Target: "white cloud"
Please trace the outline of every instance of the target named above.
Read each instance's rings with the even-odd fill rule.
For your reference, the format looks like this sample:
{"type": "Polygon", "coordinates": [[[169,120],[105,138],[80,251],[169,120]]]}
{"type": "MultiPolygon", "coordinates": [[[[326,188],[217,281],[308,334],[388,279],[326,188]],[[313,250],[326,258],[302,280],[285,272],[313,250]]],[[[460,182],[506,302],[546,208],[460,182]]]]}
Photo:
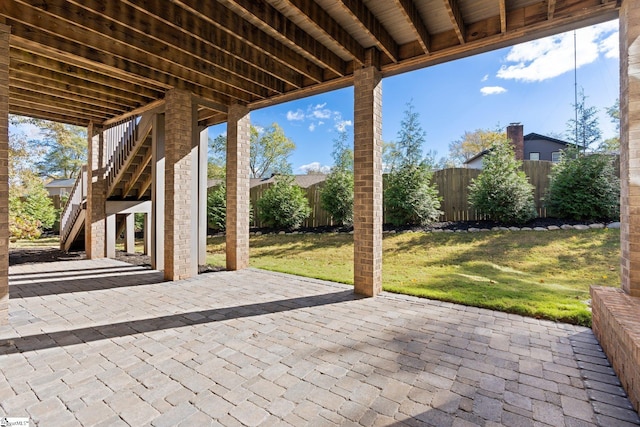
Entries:
{"type": "Polygon", "coordinates": [[[485,86],[480,89],[480,93],[481,92],[483,96],[499,94],[507,92],[507,89],[504,88],[500,86],[485,86]]]}
{"type": "Polygon", "coordinates": [[[288,121],[299,121],[304,120],[305,116],[304,112],[300,109],[299,109],[294,112],[295,111],[288,111],[286,117],[288,121]]]}
{"type": "Polygon", "coordinates": [[[308,164],[300,166],[298,169],[301,173],[307,173],[310,171],[314,171],[324,173],[326,174],[330,172],[330,166],[325,165],[321,165],[321,163],[317,162],[313,162],[308,164]]]}
{"type": "MultiPolygon", "coordinates": [[[[502,66],[497,73],[497,77],[504,79],[511,79],[526,82],[536,82],[551,79],[574,69],[574,32],[569,32],[513,46],[509,51],[502,66]]],[[[617,52],[618,25],[616,20],[602,24],[583,28],[576,31],[576,67],[580,67],[594,62],[602,55],[608,58],[614,58],[617,52]]]]}
{"type": "Polygon", "coordinates": [[[341,132],[345,131],[348,126],[352,126],[352,121],[350,120],[338,120],[335,125],[335,129],[341,132]]]}
{"type": "Polygon", "coordinates": [[[488,74],[485,74],[481,80],[481,82],[486,82],[488,80],[489,76],[488,74]]]}
{"type": "Polygon", "coordinates": [[[316,124],[315,123],[311,123],[308,128],[309,130],[309,131],[313,132],[315,130],[316,126],[316,124]]]}

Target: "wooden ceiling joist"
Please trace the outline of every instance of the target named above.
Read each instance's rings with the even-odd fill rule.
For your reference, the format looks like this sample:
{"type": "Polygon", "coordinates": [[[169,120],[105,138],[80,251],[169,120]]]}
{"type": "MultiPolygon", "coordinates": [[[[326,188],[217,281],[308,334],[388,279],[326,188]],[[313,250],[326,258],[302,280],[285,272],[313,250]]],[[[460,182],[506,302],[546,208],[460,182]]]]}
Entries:
{"type": "Polygon", "coordinates": [[[547,7],[547,18],[548,20],[552,20],[554,17],[555,10],[556,4],[556,0],[548,0],[547,7]]]}
{"type": "Polygon", "coordinates": [[[506,9],[506,0],[497,0],[499,1],[500,21],[500,27],[501,33],[506,33],[507,29],[507,23],[506,18],[507,14],[506,9]]]}
{"type": "Polygon", "coordinates": [[[451,21],[454,30],[461,45],[465,43],[466,35],[465,25],[458,1],[459,0],[444,0],[444,3],[451,21]]]}
{"type": "Polygon", "coordinates": [[[245,43],[249,46],[258,50],[269,56],[274,60],[290,67],[313,81],[319,82],[323,81],[323,68],[281,43],[263,31],[253,26],[227,8],[212,2],[203,2],[199,0],[174,0],[174,2],[204,21],[209,23],[224,31],[240,45],[238,49],[241,54],[244,49],[241,45],[245,43]]]}
{"type": "Polygon", "coordinates": [[[226,0],[224,1],[236,10],[240,11],[247,20],[254,23],[271,35],[287,43],[290,47],[299,48],[307,54],[311,56],[314,60],[338,75],[342,76],[345,74],[346,66],[343,60],[337,55],[323,45],[317,42],[285,16],[276,9],[263,0],[226,0]]]}
{"type": "Polygon", "coordinates": [[[378,48],[387,55],[392,62],[398,62],[399,57],[398,52],[399,50],[398,45],[392,37],[371,11],[370,11],[362,0],[342,0],[341,4],[343,5],[346,11],[348,11],[361,27],[364,30],[375,40],[378,48]]]}
{"type": "Polygon", "coordinates": [[[415,33],[418,42],[425,53],[428,54],[430,49],[430,41],[431,37],[424,22],[421,17],[417,8],[413,0],[394,0],[398,8],[406,18],[415,33]]]}

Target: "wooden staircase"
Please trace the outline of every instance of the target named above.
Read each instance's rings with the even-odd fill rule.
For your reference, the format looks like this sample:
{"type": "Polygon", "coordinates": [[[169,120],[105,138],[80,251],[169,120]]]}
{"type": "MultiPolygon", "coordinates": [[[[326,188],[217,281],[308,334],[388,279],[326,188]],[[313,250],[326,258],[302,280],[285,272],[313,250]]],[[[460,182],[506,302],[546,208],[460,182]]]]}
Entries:
{"type": "MultiPolygon", "coordinates": [[[[149,200],[151,196],[152,172],[152,136],[153,114],[140,115],[114,125],[103,131],[107,157],[105,176],[107,191],[107,200],[149,200]]],[[[71,192],[68,200],[61,214],[60,233],[60,248],[66,251],[74,247],[84,247],[84,225],[86,209],[87,183],[87,167],[84,166],[71,192]]]]}

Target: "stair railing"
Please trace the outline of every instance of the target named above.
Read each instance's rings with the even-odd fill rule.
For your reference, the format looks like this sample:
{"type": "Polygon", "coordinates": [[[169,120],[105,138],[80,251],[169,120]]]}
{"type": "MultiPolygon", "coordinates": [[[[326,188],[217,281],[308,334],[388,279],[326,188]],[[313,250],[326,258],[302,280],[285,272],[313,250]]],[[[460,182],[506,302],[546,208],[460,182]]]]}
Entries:
{"type": "Polygon", "coordinates": [[[71,230],[82,209],[82,205],[86,197],[87,191],[87,166],[84,165],[76,180],[65,205],[61,212],[60,225],[60,241],[65,242],[68,237],[71,230]]]}

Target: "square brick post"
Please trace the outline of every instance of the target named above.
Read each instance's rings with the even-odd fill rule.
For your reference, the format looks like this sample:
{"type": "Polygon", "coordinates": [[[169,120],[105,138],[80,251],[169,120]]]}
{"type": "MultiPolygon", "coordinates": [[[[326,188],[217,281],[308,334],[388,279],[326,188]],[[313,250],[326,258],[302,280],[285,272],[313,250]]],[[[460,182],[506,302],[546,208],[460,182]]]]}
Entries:
{"type": "Polygon", "coordinates": [[[620,151],[621,199],[621,284],[623,291],[632,296],[640,296],[640,2],[626,0],[622,2],[620,13],[620,90],[621,144],[620,151]]]}
{"type": "Polygon", "coordinates": [[[354,235],[354,293],[375,297],[382,289],[382,188],[382,96],[381,73],[376,67],[371,66],[355,70],[354,75],[354,235]]]}
{"type": "Polygon", "coordinates": [[[228,270],[239,270],[249,266],[249,251],[250,173],[249,161],[250,139],[250,118],[249,111],[246,107],[238,105],[231,105],[228,111],[227,134],[226,179],[226,198],[227,202],[226,225],[226,266],[228,270]]]}
{"type": "Polygon", "coordinates": [[[106,216],[105,205],[106,201],[105,156],[104,134],[100,129],[91,123],[88,128],[88,145],[87,192],[85,226],[85,244],[86,258],[91,259],[104,258],[106,254],[106,216]]]}
{"type": "Polygon", "coordinates": [[[194,137],[194,121],[195,117],[191,93],[182,90],[172,89],[166,93],[165,116],[165,178],[164,277],[168,280],[182,280],[197,275],[197,254],[192,254],[192,242],[198,237],[192,235],[192,203],[197,203],[197,195],[192,194],[192,161],[193,163],[192,149],[194,137]]]}
{"type": "Polygon", "coordinates": [[[4,325],[8,324],[8,307],[9,297],[8,274],[9,229],[8,206],[9,193],[8,182],[8,140],[9,88],[9,49],[10,27],[0,23],[0,325],[4,325]]]}

